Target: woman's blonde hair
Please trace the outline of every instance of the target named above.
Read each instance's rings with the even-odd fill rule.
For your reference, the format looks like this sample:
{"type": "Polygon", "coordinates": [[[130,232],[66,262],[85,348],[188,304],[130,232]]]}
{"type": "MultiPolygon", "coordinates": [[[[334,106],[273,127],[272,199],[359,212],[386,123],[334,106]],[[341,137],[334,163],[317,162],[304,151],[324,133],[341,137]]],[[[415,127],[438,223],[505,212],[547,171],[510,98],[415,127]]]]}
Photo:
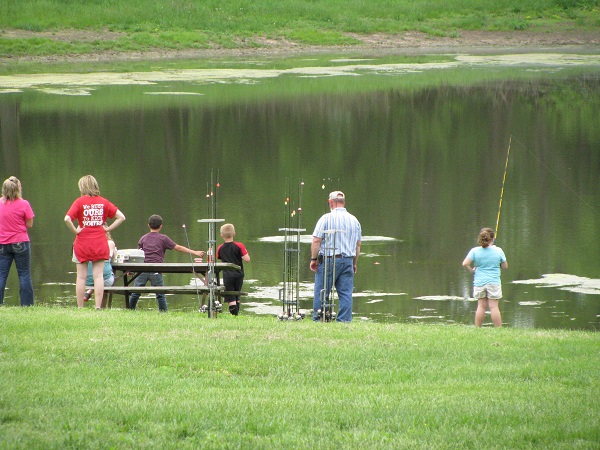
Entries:
{"type": "Polygon", "coordinates": [[[91,175],[86,175],[79,179],[78,186],[80,191],[82,195],[95,196],[100,196],[99,186],[95,178],[91,175]]]}
{"type": "Polygon", "coordinates": [[[495,235],[495,231],[490,228],[483,228],[480,232],[478,238],[478,244],[482,247],[487,247],[492,244],[493,244],[495,235]]]}
{"type": "Polygon", "coordinates": [[[13,201],[17,199],[21,198],[22,192],[21,183],[16,177],[12,176],[4,181],[2,188],[2,195],[6,201],[13,201]]]}

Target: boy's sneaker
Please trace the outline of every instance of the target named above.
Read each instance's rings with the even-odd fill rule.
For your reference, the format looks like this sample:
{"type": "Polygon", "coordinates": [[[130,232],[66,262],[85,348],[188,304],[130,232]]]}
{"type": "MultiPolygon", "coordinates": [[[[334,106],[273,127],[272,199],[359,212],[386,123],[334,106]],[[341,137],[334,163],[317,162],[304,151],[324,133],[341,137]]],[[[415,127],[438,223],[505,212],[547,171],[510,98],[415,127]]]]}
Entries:
{"type": "Polygon", "coordinates": [[[90,299],[91,293],[90,291],[86,291],[84,294],[84,301],[86,302],[90,299]]]}

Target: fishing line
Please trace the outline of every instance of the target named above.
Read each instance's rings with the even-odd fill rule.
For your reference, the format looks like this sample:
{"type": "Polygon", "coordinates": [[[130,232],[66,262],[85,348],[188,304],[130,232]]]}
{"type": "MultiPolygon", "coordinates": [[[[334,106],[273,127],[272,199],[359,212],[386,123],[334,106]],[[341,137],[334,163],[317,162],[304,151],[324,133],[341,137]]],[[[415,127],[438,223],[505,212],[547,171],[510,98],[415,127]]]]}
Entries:
{"type": "MultiPolygon", "coordinates": [[[[199,304],[199,307],[201,307],[201,302],[198,285],[198,278],[195,269],[194,265],[194,261],[191,253],[189,253],[190,257],[192,272],[194,276],[194,281],[196,289],[197,296],[199,304]]],[[[187,231],[187,228],[185,224],[183,224],[182,227],[184,230],[188,247],[188,249],[191,249],[190,243],[187,231]]]]}
{"type": "Polygon", "coordinates": [[[509,159],[511,144],[512,140],[512,136],[511,134],[509,141],[507,153],[503,178],[500,197],[499,204],[498,212],[495,230],[495,239],[497,239],[500,218],[503,199],[504,190],[506,178],[509,159]]]}
{"type": "Polygon", "coordinates": [[[286,314],[288,318],[291,312],[288,302],[289,300],[288,296],[291,280],[290,274],[291,268],[289,262],[289,252],[288,243],[289,231],[291,228],[291,212],[290,189],[289,179],[286,177],[284,210],[284,229],[283,227],[284,234],[283,270],[283,279],[282,288],[280,292],[280,298],[282,302],[282,319],[286,314]]]}
{"type": "MultiPolygon", "coordinates": [[[[546,170],[553,176],[572,193],[576,196],[581,203],[595,210],[596,209],[595,205],[591,204],[587,201],[549,166],[544,162],[532,151],[523,143],[519,139],[515,137],[515,141],[541,165],[546,170]]],[[[495,233],[495,239],[497,239],[503,199],[506,178],[511,146],[513,136],[511,135],[509,140],[502,185],[499,204],[496,226],[495,233]]]]}
{"type": "Polygon", "coordinates": [[[576,195],[579,200],[587,206],[594,208],[594,206],[590,204],[576,191],[565,181],[546,164],[536,155],[532,151],[528,149],[528,147],[516,138],[515,139],[516,141],[542,166],[552,175],[559,181],[571,192],[576,195]]]}

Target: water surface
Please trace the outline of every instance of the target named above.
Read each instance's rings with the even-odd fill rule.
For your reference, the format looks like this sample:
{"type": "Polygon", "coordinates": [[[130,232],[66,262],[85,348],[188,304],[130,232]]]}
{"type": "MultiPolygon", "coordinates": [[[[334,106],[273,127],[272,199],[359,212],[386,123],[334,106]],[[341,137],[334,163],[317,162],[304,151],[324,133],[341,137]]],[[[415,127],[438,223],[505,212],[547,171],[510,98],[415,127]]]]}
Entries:
{"type": "MultiPolygon", "coordinates": [[[[193,69],[127,73],[26,75],[0,77],[1,162],[0,178],[18,175],[37,216],[32,232],[33,274],[38,302],[74,307],[74,268],[70,260],[72,238],[62,219],[78,193],[77,180],[87,172],[96,175],[103,193],[127,215],[127,222],[113,234],[119,248],[135,248],[151,214],[160,213],[165,219],[164,232],[183,245],[205,249],[208,232],[197,220],[209,217],[213,201],[220,217],[237,225],[237,239],[245,243],[253,259],[247,268],[245,312],[274,314],[279,311],[278,291],[282,278],[283,247],[280,228],[290,224],[306,229],[301,246],[300,288],[303,308],[311,307],[312,275],[308,267],[310,233],[319,216],[326,211],[326,193],[339,188],[347,194],[347,208],[361,220],[365,237],[356,280],[355,320],[472,324],[475,303],[470,297],[472,279],[460,265],[482,226],[495,227],[509,141],[511,145],[497,244],[505,250],[511,268],[503,273],[502,317],[507,326],[597,329],[600,322],[600,261],[597,242],[600,199],[599,54],[480,55],[437,55],[415,63],[402,58],[306,58],[296,61],[215,61],[213,67],[193,69]]],[[[170,296],[170,309],[196,311],[198,300],[188,296],[170,296]]],[[[11,273],[6,304],[18,304],[16,273],[11,273]]],[[[189,256],[170,251],[166,261],[188,261],[189,256]]],[[[169,284],[189,283],[189,277],[169,274],[169,284]]],[[[141,299],[142,308],[156,309],[155,299],[141,299]]]]}

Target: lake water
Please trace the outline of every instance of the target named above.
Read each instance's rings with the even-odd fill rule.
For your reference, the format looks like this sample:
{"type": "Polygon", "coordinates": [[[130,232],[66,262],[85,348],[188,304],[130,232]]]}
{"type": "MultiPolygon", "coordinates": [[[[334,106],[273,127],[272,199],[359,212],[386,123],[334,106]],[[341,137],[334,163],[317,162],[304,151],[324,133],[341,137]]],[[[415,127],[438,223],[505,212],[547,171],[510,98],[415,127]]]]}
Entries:
{"type": "MultiPolygon", "coordinates": [[[[313,58],[197,61],[177,68],[158,62],[153,72],[0,76],[0,179],[17,174],[37,216],[32,230],[33,274],[37,303],[74,307],[74,267],[70,260],[73,237],[62,222],[66,211],[78,195],[77,180],[89,172],[99,180],[101,192],[123,211],[128,219],[113,235],[119,248],[135,248],[151,214],[160,213],[165,221],[163,232],[182,245],[205,250],[209,231],[197,220],[211,217],[211,207],[217,207],[217,216],[237,225],[237,239],[247,245],[253,261],[247,265],[242,313],[277,314],[281,308],[277,294],[283,277],[283,243],[281,227],[303,227],[299,276],[302,309],[311,308],[313,275],[308,266],[310,235],[317,220],[326,210],[326,194],[338,188],[346,193],[348,209],[362,221],[364,239],[355,282],[354,320],[456,324],[472,324],[476,303],[470,298],[472,280],[460,264],[483,226],[495,228],[509,143],[510,148],[497,242],[505,250],[510,268],[502,274],[504,297],[500,306],[506,326],[597,330],[600,325],[600,264],[598,238],[600,230],[600,54],[538,54],[399,56],[352,58],[320,55],[313,58]]],[[[197,310],[198,300],[189,296],[169,296],[170,310],[197,310]]],[[[9,305],[18,305],[18,282],[13,266],[5,301],[9,305]]],[[[166,261],[189,261],[189,255],[169,251],[166,261]]],[[[190,277],[168,274],[168,284],[188,283],[190,277]]],[[[156,300],[142,297],[140,307],[156,311],[156,300]]]]}

